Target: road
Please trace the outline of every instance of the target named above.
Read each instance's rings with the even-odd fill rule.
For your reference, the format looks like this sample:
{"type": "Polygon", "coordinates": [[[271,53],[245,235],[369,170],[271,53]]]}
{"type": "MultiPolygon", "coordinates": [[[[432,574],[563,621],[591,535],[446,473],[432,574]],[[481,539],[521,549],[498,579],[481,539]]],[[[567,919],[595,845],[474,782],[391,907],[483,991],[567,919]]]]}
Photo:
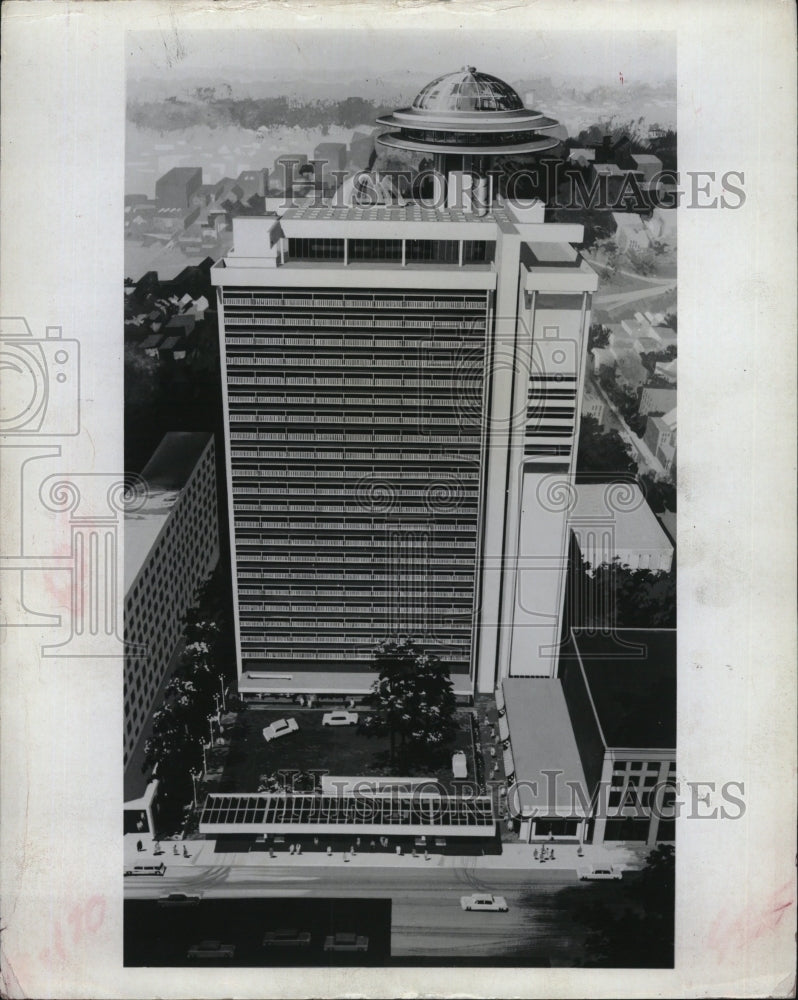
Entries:
{"type": "Polygon", "coordinates": [[[391,952],[393,960],[414,957],[429,961],[474,960],[482,956],[536,964],[573,964],[584,932],[573,915],[596,885],[578,882],[574,871],[551,869],[491,869],[468,867],[402,868],[378,867],[353,869],[318,867],[282,867],[263,869],[240,866],[219,865],[214,867],[174,869],[161,878],[126,879],[125,896],[129,899],[145,899],[172,891],[198,892],[205,898],[303,898],[392,899],[391,952]],[[509,905],[509,913],[467,913],[460,908],[460,896],[484,891],[504,895],[509,905]]]}

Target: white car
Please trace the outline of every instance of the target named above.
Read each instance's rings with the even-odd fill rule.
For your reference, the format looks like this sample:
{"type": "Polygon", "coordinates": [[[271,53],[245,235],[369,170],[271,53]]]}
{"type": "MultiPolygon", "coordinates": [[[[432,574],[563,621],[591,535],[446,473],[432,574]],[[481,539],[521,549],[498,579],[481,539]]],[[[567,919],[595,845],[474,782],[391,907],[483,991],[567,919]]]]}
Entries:
{"type": "Polygon", "coordinates": [[[296,731],[299,729],[297,722],[294,718],[287,719],[279,719],[263,729],[263,737],[268,742],[296,731]]]}
{"type": "Polygon", "coordinates": [[[348,726],[357,724],[359,717],[358,713],[346,711],[332,711],[324,714],[322,720],[323,726],[348,726]]]}
{"type": "Polygon", "coordinates": [[[491,894],[473,894],[475,895],[461,897],[461,906],[463,910],[470,911],[481,911],[506,912],[509,910],[506,900],[503,896],[495,896],[491,894]]]}
{"type": "Polygon", "coordinates": [[[463,779],[467,778],[468,771],[467,764],[467,758],[465,752],[461,751],[457,751],[452,756],[452,769],[453,777],[457,779],[463,779]]]}
{"type": "Polygon", "coordinates": [[[620,869],[614,866],[594,866],[590,868],[584,867],[577,868],[579,880],[619,880],[623,877],[620,869]]]}

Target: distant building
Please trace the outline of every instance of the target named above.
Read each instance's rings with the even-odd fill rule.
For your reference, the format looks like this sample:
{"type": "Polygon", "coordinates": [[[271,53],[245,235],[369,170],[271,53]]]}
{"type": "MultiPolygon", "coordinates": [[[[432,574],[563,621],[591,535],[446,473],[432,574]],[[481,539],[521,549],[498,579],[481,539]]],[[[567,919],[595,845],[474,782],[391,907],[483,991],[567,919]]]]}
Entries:
{"type": "Polygon", "coordinates": [[[653,415],[661,415],[673,409],[676,405],[677,391],[673,389],[646,387],[642,391],[639,410],[640,416],[653,415]]]}
{"type": "Polygon", "coordinates": [[[569,513],[568,526],[574,535],[582,557],[592,570],[619,558],[621,564],[634,570],[643,569],[659,572],[669,572],[672,566],[674,548],[647,502],[639,486],[631,483],[581,483],[576,485],[576,502],[569,513]],[[623,494],[619,503],[613,503],[613,491],[623,494]]]}
{"type": "Polygon", "coordinates": [[[347,156],[347,146],[342,143],[321,143],[314,149],[313,160],[316,171],[316,181],[326,185],[334,179],[332,171],[342,171],[346,168],[347,156]]]}
{"type": "Polygon", "coordinates": [[[213,434],[206,432],[171,432],[166,434],[140,476],[146,485],[146,498],[142,507],[132,509],[125,515],[125,597],[124,612],[126,644],[142,652],[126,654],[124,668],[125,686],[124,762],[128,761],[141,736],[159,690],[175,660],[182,632],[182,617],[193,602],[197,589],[213,570],[219,557],[219,539],[213,434]]]}
{"type": "Polygon", "coordinates": [[[237,182],[237,186],[241,192],[241,199],[248,202],[251,198],[256,197],[264,198],[268,194],[269,173],[268,169],[264,168],[256,170],[245,170],[240,173],[237,182]]]}
{"type": "Polygon", "coordinates": [[[202,167],[173,167],[156,181],[156,200],[160,208],[173,208],[186,211],[190,208],[192,197],[202,185],[202,167]]]}
{"type": "Polygon", "coordinates": [[[662,466],[665,472],[669,473],[675,456],[677,419],[675,408],[662,416],[655,416],[648,419],[644,436],[644,440],[646,444],[662,466]]]}
{"type": "Polygon", "coordinates": [[[638,171],[641,173],[644,184],[650,185],[654,179],[662,170],[662,161],[656,155],[650,154],[631,154],[631,157],[638,171]]]}
{"type": "Polygon", "coordinates": [[[582,402],[582,416],[592,416],[602,427],[606,418],[607,406],[605,402],[599,397],[590,393],[585,393],[582,402]]]}
{"type": "Polygon", "coordinates": [[[593,357],[593,370],[594,374],[599,374],[604,369],[614,369],[616,364],[616,359],[614,354],[610,348],[591,348],[591,352],[593,357]]]}
{"type": "Polygon", "coordinates": [[[672,361],[664,362],[657,362],[655,366],[655,370],[654,374],[675,385],[677,381],[677,359],[674,358],[672,361]]]}
{"type": "MultiPolygon", "coordinates": [[[[676,709],[676,630],[618,630],[611,635],[574,631],[560,660],[559,677],[506,678],[496,692],[510,815],[520,821],[520,842],[555,841],[599,844],[615,841],[638,842],[652,846],[657,842],[674,840],[674,820],[651,806],[654,786],[675,785],[676,709]]],[[[662,805],[672,808],[673,790],[665,790],[662,805]]]]}
{"type": "Polygon", "coordinates": [[[575,165],[583,168],[595,162],[596,154],[596,150],[588,148],[574,148],[568,151],[568,161],[575,165]]]}
{"type": "Polygon", "coordinates": [[[180,336],[189,336],[193,331],[196,324],[196,319],[191,313],[183,313],[173,316],[166,325],[165,333],[180,336]]]}
{"type": "Polygon", "coordinates": [[[677,332],[671,328],[666,326],[653,326],[650,334],[658,341],[658,349],[662,350],[677,345],[677,332]]]}

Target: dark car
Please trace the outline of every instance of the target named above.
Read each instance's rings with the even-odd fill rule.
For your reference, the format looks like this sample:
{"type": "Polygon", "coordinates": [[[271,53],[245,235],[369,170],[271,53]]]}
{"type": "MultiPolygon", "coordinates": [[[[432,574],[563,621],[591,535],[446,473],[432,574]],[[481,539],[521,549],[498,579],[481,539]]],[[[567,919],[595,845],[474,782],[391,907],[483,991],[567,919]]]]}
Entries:
{"type": "Polygon", "coordinates": [[[273,931],[269,931],[264,934],[263,941],[263,947],[306,947],[310,945],[311,941],[311,934],[306,931],[301,931],[294,929],[281,929],[273,931]]]}

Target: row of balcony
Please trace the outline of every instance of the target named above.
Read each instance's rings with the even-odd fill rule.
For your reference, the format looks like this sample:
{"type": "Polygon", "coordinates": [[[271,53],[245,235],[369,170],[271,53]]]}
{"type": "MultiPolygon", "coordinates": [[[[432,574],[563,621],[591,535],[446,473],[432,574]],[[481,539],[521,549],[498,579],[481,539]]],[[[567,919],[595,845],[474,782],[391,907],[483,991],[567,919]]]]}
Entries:
{"type": "MultiPolygon", "coordinates": [[[[367,463],[402,462],[405,469],[419,463],[432,463],[455,467],[469,458],[476,459],[480,452],[475,446],[467,447],[463,442],[461,451],[457,454],[438,452],[417,451],[409,448],[403,452],[375,450],[366,452],[342,451],[327,451],[321,452],[311,449],[300,451],[283,449],[277,450],[264,448],[254,449],[232,448],[232,460],[253,459],[275,459],[283,461],[302,461],[308,469],[307,462],[340,461],[367,463]]],[[[344,470],[339,470],[339,477],[345,474],[344,470]]],[[[242,475],[242,470],[238,469],[235,474],[242,475]]]]}
{"type": "MultiPolygon", "coordinates": [[[[464,387],[469,389],[467,397],[469,408],[473,409],[479,402],[471,382],[468,378],[458,377],[459,373],[453,369],[451,379],[433,378],[386,378],[376,375],[370,378],[348,376],[344,373],[337,377],[317,376],[271,375],[233,375],[228,372],[227,381],[230,386],[273,386],[281,389],[288,386],[319,387],[346,389],[361,387],[368,389],[381,388],[395,389],[407,397],[407,389],[434,390],[446,390],[452,392],[456,400],[462,400],[464,387]]],[[[415,395],[409,398],[413,405],[426,405],[425,396],[415,395]]],[[[395,405],[393,399],[389,405],[395,405]]]]}
{"type": "Polygon", "coordinates": [[[287,295],[279,295],[266,296],[256,293],[248,296],[239,291],[225,293],[223,301],[225,306],[256,306],[302,308],[369,309],[465,309],[469,310],[484,309],[486,305],[486,297],[466,298],[446,298],[430,296],[420,298],[403,295],[392,298],[368,297],[357,298],[342,296],[299,297],[287,295]]]}

